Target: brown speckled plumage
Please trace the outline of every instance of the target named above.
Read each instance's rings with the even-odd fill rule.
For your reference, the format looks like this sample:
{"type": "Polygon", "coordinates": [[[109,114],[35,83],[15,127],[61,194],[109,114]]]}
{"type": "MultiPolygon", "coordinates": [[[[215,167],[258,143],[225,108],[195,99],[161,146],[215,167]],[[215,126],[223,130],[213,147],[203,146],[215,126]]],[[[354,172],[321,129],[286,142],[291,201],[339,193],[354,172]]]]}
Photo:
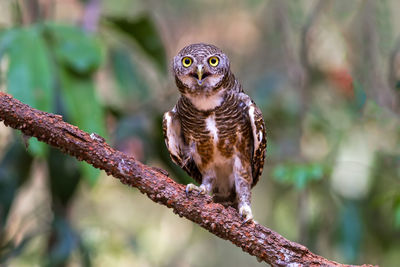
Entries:
{"type": "Polygon", "coordinates": [[[250,188],[257,183],[263,168],[266,147],[265,130],[261,112],[250,98],[243,91],[241,86],[230,71],[229,60],[223,52],[213,45],[199,44],[194,44],[183,48],[173,60],[173,68],[177,85],[181,95],[174,109],[164,114],[163,126],[165,139],[173,161],[184,169],[187,173],[204,186],[206,191],[222,198],[228,198],[234,193],[241,212],[246,217],[251,216],[250,203],[250,188]],[[188,67],[183,67],[181,62],[184,57],[192,57],[193,64],[188,67]],[[210,57],[218,57],[219,61],[218,66],[214,67],[209,63],[210,57]]]}

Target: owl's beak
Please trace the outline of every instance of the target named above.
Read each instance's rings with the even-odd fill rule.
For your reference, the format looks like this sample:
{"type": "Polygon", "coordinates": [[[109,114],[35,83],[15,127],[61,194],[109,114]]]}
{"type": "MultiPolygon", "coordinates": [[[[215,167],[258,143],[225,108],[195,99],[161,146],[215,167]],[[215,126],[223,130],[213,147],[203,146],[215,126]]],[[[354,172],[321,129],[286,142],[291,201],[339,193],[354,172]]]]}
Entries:
{"type": "Polygon", "coordinates": [[[204,70],[203,65],[198,65],[197,68],[197,81],[200,86],[202,83],[202,79],[204,72],[204,70]]]}

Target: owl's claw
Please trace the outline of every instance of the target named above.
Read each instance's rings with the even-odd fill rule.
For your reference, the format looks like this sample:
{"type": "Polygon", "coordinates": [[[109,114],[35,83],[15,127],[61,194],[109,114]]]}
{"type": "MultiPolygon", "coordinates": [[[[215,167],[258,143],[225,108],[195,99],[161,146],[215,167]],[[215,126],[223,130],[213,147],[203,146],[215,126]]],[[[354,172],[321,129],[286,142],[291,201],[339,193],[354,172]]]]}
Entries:
{"type": "Polygon", "coordinates": [[[205,185],[201,184],[203,185],[197,186],[191,183],[186,186],[186,193],[187,197],[192,191],[198,191],[199,196],[200,194],[205,195],[207,192],[205,185]]]}
{"type": "Polygon", "coordinates": [[[243,224],[247,223],[249,221],[253,221],[253,217],[251,209],[249,205],[245,204],[239,208],[239,211],[240,215],[244,218],[244,220],[243,224]]]}
{"type": "Polygon", "coordinates": [[[188,196],[190,192],[194,190],[196,187],[196,185],[189,183],[191,184],[187,184],[186,189],[185,191],[187,196],[188,196]]]}
{"type": "Polygon", "coordinates": [[[207,192],[206,186],[203,184],[201,184],[199,188],[199,194],[205,195],[207,192]]]}

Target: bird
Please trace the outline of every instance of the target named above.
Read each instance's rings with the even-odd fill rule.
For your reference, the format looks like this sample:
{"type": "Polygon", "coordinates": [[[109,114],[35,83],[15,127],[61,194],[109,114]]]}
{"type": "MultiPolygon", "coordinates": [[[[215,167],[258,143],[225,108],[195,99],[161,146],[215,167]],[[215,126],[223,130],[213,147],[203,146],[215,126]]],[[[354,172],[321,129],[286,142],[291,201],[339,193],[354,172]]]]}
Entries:
{"type": "Polygon", "coordinates": [[[172,70],[180,96],[175,106],[163,115],[163,130],[165,142],[172,161],[189,174],[200,186],[191,183],[186,186],[186,194],[193,194],[194,190],[201,194],[207,194],[212,196],[215,201],[223,203],[230,202],[235,206],[245,222],[253,220],[253,216],[251,208],[251,188],[256,185],[263,170],[266,150],[266,135],[264,122],[261,111],[254,102],[243,90],[241,85],[230,69],[230,59],[219,48],[211,44],[201,43],[186,45],[172,60],[172,70]]]}

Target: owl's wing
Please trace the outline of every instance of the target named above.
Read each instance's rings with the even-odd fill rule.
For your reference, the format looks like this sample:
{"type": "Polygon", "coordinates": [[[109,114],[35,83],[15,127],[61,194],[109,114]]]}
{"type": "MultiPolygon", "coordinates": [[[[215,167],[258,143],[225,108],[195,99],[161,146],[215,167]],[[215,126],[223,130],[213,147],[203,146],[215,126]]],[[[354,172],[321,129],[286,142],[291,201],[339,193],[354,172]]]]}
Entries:
{"type": "Polygon", "coordinates": [[[194,179],[199,183],[203,182],[202,181],[202,176],[195,163],[191,156],[187,154],[188,149],[187,149],[182,136],[181,130],[181,126],[174,108],[174,109],[170,111],[165,113],[163,117],[163,129],[164,137],[166,145],[171,157],[172,161],[179,166],[194,179]]]}
{"type": "Polygon", "coordinates": [[[252,168],[252,172],[253,180],[252,187],[258,182],[260,174],[262,174],[265,157],[266,147],[266,135],[264,123],[262,116],[261,110],[257,107],[253,101],[251,101],[248,111],[251,124],[252,133],[253,137],[253,147],[252,168]]]}

